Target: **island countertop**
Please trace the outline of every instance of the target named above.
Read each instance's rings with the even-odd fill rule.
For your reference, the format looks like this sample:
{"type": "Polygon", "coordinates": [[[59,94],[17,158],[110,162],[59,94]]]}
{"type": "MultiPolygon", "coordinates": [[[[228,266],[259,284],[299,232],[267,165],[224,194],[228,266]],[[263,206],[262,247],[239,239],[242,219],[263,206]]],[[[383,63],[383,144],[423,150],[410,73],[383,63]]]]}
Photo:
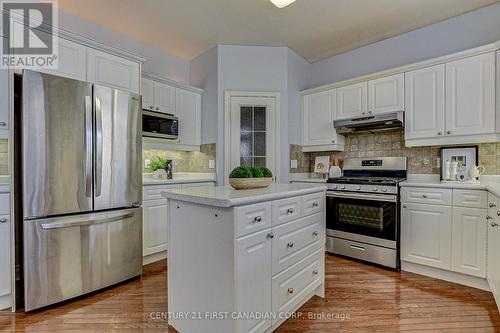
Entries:
{"type": "Polygon", "coordinates": [[[172,189],[167,191],[163,191],[162,194],[165,198],[206,205],[220,207],[228,207],[239,206],[280,199],[289,197],[309,194],[319,192],[326,191],[326,186],[321,184],[303,184],[273,183],[267,188],[247,190],[233,190],[230,186],[202,187],[197,187],[181,189],[172,189]]]}

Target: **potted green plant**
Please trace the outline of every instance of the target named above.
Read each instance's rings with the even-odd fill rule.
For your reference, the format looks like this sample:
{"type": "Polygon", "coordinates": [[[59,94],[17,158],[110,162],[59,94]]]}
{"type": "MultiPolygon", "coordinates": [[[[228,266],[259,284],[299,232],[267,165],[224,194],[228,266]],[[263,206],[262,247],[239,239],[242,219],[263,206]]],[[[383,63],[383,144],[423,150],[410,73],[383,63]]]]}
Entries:
{"type": "Polygon", "coordinates": [[[269,186],[272,182],[272,172],[268,168],[264,167],[240,167],[233,168],[229,176],[229,182],[232,187],[237,190],[247,189],[264,188],[269,186]]]}
{"type": "Polygon", "coordinates": [[[157,156],[151,160],[148,169],[152,171],[153,173],[153,178],[156,179],[171,179],[172,177],[172,161],[161,157],[157,156]]]}

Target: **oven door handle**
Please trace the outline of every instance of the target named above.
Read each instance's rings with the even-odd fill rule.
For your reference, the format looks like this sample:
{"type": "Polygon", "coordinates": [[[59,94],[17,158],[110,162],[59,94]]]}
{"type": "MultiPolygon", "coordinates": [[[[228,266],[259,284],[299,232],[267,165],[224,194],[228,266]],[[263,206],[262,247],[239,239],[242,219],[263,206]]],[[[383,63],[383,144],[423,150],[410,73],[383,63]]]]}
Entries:
{"type": "Polygon", "coordinates": [[[358,199],[375,201],[392,202],[396,203],[397,201],[397,197],[396,195],[392,195],[370,194],[360,194],[356,193],[338,192],[331,192],[327,191],[326,197],[337,198],[358,199]]]}

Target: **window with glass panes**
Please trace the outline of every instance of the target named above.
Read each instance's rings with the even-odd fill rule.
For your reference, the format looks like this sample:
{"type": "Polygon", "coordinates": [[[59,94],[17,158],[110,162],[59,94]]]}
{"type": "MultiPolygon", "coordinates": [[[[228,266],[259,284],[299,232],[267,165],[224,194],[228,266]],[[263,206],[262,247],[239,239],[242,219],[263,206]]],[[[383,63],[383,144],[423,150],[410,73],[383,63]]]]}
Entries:
{"type": "Polygon", "coordinates": [[[240,145],[240,165],[245,167],[256,166],[266,166],[266,107],[262,106],[241,106],[240,110],[241,114],[240,145]]]}

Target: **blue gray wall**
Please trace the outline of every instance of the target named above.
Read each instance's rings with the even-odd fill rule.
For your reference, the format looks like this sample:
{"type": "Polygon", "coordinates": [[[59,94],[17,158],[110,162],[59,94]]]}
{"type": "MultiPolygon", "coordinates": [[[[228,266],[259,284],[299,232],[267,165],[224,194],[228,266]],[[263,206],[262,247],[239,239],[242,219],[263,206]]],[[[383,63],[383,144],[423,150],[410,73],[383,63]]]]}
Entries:
{"type": "Polygon", "coordinates": [[[356,49],[313,63],[311,67],[311,79],[309,83],[309,88],[340,81],[367,74],[440,56],[479,46],[500,40],[500,2],[474,11],[388,39],[356,49]]]}

